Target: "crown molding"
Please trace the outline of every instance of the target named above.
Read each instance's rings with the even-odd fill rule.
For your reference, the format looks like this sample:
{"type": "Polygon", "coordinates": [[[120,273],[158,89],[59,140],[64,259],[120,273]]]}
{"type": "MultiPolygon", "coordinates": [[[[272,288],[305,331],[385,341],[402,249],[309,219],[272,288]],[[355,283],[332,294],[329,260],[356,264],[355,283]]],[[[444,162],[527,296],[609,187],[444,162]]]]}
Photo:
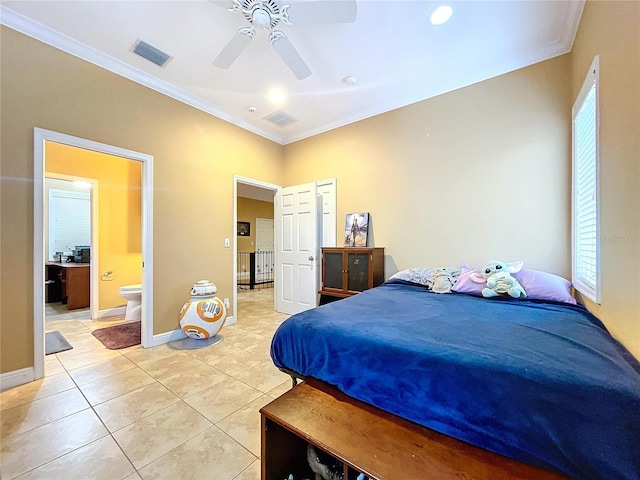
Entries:
{"type": "Polygon", "coordinates": [[[221,110],[216,106],[169,83],[161,80],[72,38],[16,12],[0,4],[0,24],[17,31],[67,53],[82,59],[107,70],[181,102],[232,124],[282,145],[284,141],[283,137],[250,124],[221,110]]]}
{"type": "Polygon", "coordinates": [[[567,52],[571,51],[574,43],[586,2],[586,0],[575,0],[569,3],[564,21],[564,27],[562,31],[563,33],[559,41],[560,44],[565,47],[567,52]]]}
{"type": "Polygon", "coordinates": [[[415,98],[408,98],[400,104],[393,104],[379,103],[374,107],[345,118],[342,118],[335,122],[326,123],[305,131],[284,136],[284,145],[292,143],[379,115],[387,113],[444,94],[505,74],[521,69],[540,62],[548,60],[567,53],[571,51],[572,45],[569,40],[575,38],[575,31],[566,34],[559,40],[552,42],[525,56],[514,57],[509,61],[505,61],[499,66],[475,71],[472,77],[461,78],[457,85],[453,85],[445,90],[432,92],[428,97],[415,96],[415,98]]]}
{"type": "MultiPolygon", "coordinates": [[[[222,110],[215,105],[131,66],[18,13],[0,4],[0,24],[4,25],[68,53],[200,110],[281,145],[285,145],[301,140],[421,101],[428,98],[408,98],[400,105],[378,104],[372,108],[341,119],[288,135],[280,135],[255,126],[222,110]]],[[[563,33],[557,40],[524,57],[516,58],[503,63],[499,69],[494,68],[486,71],[476,71],[472,78],[461,79],[458,86],[442,92],[433,93],[429,98],[537,63],[571,51],[585,4],[585,0],[574,0],[569,2],[565,15],[563,33]]]]}

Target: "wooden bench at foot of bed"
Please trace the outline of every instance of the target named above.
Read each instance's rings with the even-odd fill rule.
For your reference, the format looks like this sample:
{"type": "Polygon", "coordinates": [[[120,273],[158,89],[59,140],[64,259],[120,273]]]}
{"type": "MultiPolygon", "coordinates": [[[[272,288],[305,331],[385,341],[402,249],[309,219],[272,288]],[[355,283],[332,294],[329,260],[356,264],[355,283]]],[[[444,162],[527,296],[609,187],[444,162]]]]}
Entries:
{"type": "Polygon", "coordinates": [[[344,463],[344,480],[355,480],[360,472],[373,479],[386,480],[459,479],[531,479],[540,480],[565,478],[557,474],[504,457],[428,429],[354,399],[320,381],[308,379],[261,409],[262,433],[262,480],[286,480],[292,473],[294,480],[313,479],[313,474],[307,463],[307,443],[311,444],[344,463]]]}

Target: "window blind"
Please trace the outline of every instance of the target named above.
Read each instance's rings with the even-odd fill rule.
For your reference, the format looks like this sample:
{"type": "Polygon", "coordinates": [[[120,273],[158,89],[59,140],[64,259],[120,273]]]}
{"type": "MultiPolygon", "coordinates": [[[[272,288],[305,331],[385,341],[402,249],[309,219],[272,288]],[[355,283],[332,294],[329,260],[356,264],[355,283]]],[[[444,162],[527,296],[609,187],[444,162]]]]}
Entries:
{"type": "Polygon", "coordinates": [[[573,130],[573,169],[574,173],[573,186],[573,282],[576,288],[594,301],[599,302],[599,256],[598,151],[597,73],[597,67],[592,67],[574,109],[573,130]]]}
{"type": "Polygon", "coordinates": [[[54,258],[55,252],[68,252],[77,245],[90,245],[91,233],[90,197],[89,193],[54,189],[49,189],[49,259],[54,258]]]}

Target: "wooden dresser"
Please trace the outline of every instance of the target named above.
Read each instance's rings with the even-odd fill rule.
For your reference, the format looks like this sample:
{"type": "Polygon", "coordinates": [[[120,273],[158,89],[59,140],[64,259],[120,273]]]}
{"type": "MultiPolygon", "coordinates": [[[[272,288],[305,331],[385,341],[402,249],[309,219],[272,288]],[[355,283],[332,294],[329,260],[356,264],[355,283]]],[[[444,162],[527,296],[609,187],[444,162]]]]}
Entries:
{"type": "Polygon", "coordinates": [[[384,247],[322,247],[322,288],[319,292],[321,296],[344,298],[380,285],[384,282],[384,247]]]}

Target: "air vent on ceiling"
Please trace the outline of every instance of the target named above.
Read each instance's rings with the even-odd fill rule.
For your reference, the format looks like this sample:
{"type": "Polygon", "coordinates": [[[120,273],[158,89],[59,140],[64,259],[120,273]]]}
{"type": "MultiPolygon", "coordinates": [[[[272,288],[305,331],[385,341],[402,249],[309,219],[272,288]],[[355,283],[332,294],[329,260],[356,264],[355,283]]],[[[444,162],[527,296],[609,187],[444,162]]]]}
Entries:
{"type": "Polygon", "coordinates": [[[284,127],[293,123],[297,122],[298,120],[294,118],[282,110],[279,110],[263,118],[274,123],[281,127],[284,127]]]}
{"type": "Polygon", "coordinates": [[[132,52],[144,58],[161,67],[164,67],[169,61],[172,57],[147,43],[141,40],[137,40],[131,49],[132,52]]]}

